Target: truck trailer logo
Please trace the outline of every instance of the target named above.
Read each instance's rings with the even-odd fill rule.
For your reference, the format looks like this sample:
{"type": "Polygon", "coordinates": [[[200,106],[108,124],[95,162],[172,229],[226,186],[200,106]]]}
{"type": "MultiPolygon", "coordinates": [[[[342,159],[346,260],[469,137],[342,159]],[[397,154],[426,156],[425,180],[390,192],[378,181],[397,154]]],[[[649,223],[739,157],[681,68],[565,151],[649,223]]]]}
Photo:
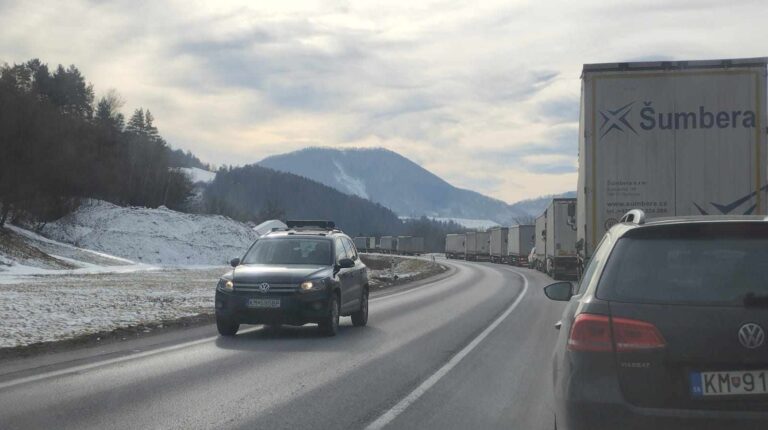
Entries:
{"type": "Polygon", "coordinates": [[[752,215],[757,207],[757,205],[751,201],[761,192],[768,190],[768,185],[763,185],[758,191],[752,192],[737,199],[729,203],[724,204],[712,202],[708,203],[716,210],[708,210],[704,208],[696,202],[692,202],[701,215],[727,215],[731,214],[740,207],[743,208],[737,212],[742,215],[752,215]],[[745,203],[750,205],[744,208],[745,203]]]}
{"type": "MultiPolygon", "coordinates": [[[[643,106],[639,111],[639,118],[636,123],[640,129],[645,131],[660,130],[717,129],[755,128],[756,120],[756,113],[750,110],[711,111],[701,104],[696,110],[689,111],[669,112],[657,111],[652,101],[644,101],[643,106]]],[[[632,111],[632,106],[637,101],[633,101],[615,110],[601,110],[599,114],[603,117],[603,122],[600,128],[600,139],[613,130],[620,132],[632,131],[635,135],[639,135],[628,118],[632,111]]]]}
{"type": "Polygon", "coordinates": [[[617,130],[623,133],[626,128],[636,134],[637,133],[627,120],[626,117],[631,113],[632,105],[636,102],[631,102],[615,110],[611,110],[599,111],[603,119],[603,122],[600,129],[601,133],[600,139],[613,130],[617,130]]]}

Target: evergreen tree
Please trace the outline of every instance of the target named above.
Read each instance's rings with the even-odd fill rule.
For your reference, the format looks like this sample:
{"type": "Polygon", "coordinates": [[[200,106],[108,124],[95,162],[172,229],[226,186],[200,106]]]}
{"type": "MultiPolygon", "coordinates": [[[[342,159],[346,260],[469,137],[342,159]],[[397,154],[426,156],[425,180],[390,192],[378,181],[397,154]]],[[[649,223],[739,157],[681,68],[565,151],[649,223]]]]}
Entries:
{"type": "Polygon", "coordinates": [[[155,141],[160,140],[158,129],[154,125],[154,117],[148,109],[147,109],[144,116],[144,132],[150,139],[155,141]]]}
{"type": "Polygon", "coordinates": [[[127,125],[125,129],[126,132],[138,135],[142,135],[145,134],[146,125],[145,122],[145,117],[143,107],[135,110],[133,114],[129,120],[127,125]]]}

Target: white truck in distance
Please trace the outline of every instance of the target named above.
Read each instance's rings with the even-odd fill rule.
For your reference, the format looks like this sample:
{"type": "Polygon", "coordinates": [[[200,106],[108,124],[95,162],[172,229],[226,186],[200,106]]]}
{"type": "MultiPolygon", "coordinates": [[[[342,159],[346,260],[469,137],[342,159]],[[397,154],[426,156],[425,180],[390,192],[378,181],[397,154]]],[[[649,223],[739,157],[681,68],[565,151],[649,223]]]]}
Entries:
{"type": "Polygon", "coordinates": [[[582,263],[589,258],[606,231],[630,209],[642,209],[648,217],[715,215],[765,214],[768,202],[766,128],[766,58],[733,60],[625,63],[583,65],[580,118],[577,229],[580,259],[582,263]]]}
{"type": "Polygon", "coordinates": [[[579,276],[576,243],[576,198],[554,198],[546,210],[546,228],[544,232],[545,244],[545,272],[554,279],[575,279],[579,276]]]}
{"type": "Polygon", "coordinates": [[[528,257],[535,242],[535,225],[517,225],[509,228],[508,239],[508,264],[523,267],[528,267],[528,257]]]}
{"type": "Polygon", "coordinates": [[[466,235],[466,259],[475,261],[480,260],[489,260],[490,258],[489,248],[490,240],[490,233],[486,232],[468,232],[466,235]]]}
{"type": "Polygon", "coordinates": [[[529,259],[529,267],[544,272],[546,255],[545,253],[546,243],[545,239],[546,221],[546,210],[536,218],[534,226],[535,230],[535,245],[533,250],[529,259]]]}
{"type": "Polygon", "coordinates": [[[459,258],[464,259],[465,257],[466,250],[465,246],[466,236],[465,234],[448,234],[446,237],[446,244],[445,253],[447,258],[451,259],[455,259],[459,258]]]}
{"type": "Polygon", "coordinates": [[[353,239],[355,246],[359,252],[371,252],[375,251],[376,245],[376,237],[364,237],[360,236],[353,239]]]}
{"type": "Polygon", "coordinates": [[[491,261],[497,263],[507,263],[508,251],[508,236],[509,228],[505,227],[493,227],[488,230],[489,236],[489,252],[491,261]]]}

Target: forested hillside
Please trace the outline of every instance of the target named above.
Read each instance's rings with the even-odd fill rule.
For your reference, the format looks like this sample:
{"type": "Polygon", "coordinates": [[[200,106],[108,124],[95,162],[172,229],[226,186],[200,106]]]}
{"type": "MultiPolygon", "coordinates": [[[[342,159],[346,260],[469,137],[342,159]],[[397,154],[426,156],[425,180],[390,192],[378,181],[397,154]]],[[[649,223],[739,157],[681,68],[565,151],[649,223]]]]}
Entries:
{"type": "Polygon", "coordinates": [[[154,118],[149,110],[137,109],[127,122],[120,110],[124,102],[113,90],[96,101],[92,86],[74,65],[67,67],[60,65],[51,71],[45,63],[35,59],[22,64],[0,66],[0,188],[0,227],[7,221],[9,214],[44,221],[57,218],[69,212],[82,197],[96,198],[122,205],[156,207],[160,205],[176,208],[183,206],[191,188],[189,181],[181,172],[170,169],[171,152],[154,123],[154,118]]]}
{"type": "Polygon", "coordinates": [[[337,226],[351,236],[407,235],[425,237],[425,249],[434,252],[444,251],[445,234],[465,231],[463,227],[455,223],[435,221],[427,218],[401,220],[389,209],[365,199],[344,193],[314,181],[295,175],[255,165],[219,170],[215,180],[209,184],[204,193],[203,204],[206,212],[222,214],[243,221],[259,222],[270,219],[323,219],[334,220],[337,226]]]}
{"type": "Polygon", "coordinates": [[[390,234],[401,231],[402,223],[391,210],[362,198],[345,194],[321,184],[296,175],[276,171],[256,165],[246,166],[219,170],[215,180],[209,184],[204,193],[204,207],[207,212],[227,215],[235,219],[258,222],[269,219],[333,219],[339,227],[350,234],[364,234],[369,235],[379,233],[390,234]]]}

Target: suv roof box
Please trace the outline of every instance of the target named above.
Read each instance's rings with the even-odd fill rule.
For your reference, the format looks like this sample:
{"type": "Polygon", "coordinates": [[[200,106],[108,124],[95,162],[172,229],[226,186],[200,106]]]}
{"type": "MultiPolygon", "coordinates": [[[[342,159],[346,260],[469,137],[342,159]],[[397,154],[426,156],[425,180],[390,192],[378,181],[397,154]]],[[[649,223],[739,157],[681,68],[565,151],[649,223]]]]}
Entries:
{"type": "Polygon", "coordinates": [[[333,221],[313,220],[287,220],[286,223],[287,227],[292,229],[299,228],[316,228],[328,230],[332,230],[335,229],[335,224],[333,221]]]}

